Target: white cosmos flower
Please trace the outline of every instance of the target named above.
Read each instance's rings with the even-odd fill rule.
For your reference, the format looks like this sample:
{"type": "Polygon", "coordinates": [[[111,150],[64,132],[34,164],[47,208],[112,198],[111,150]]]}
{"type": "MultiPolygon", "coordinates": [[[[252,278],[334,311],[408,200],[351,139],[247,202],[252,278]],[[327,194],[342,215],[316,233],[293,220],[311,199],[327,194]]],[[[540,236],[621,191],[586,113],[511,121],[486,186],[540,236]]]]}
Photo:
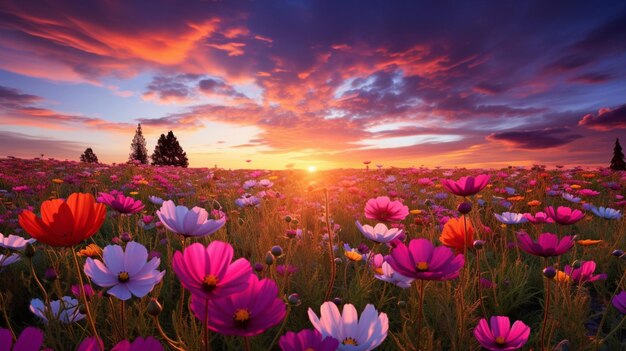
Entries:
{"type": "Polygon", "coordinates": [[[23,250],[28,243],[33,244],[36,240],[34,239],[24,239],[23,237],[11,234],[7,236],[5,236],[0,232],[0,246],[8,249],[17,250],[23,250]]]}
{"type": "Polygon", "coordinates": [[[402,234],[403,230],[398,228],[387,228],[386,224],[380,223],[377,224],[373,227],[369,225],[363,225],[358,221],[355,222],[360,232],[367,238],[373,241],[380,243],[386,243],[390,242],[395,239],[402,234]]]}
{"type": "Polygon", "coordinates": [[[399,273],[394,271],[393,269],[387,262],[383,262],[381,266],[382,274],[375,274],[375,278],[395,285],[404,289],[409,288],[414,279],[402,275],[399,273]]]}
{"type": "MultiPolygon", "coordinates": [[[[79,301],[69,296],[65,296],[60,300],[50,300],[50,306],[52,311],[50,313],[54,319],[56,319],[65,324],[76,322],[84,319],[86,315],[79,312],[79,301]]],[[[47,323],[48,321],[46,314],[47,308],[42,300],[36,298],[36,299],[31,300],[30,309],[34,314],[42,319],[47,323]]]]}
{"type": "Polygon", "coordinates": [[[330,336],[336,339],[340,342],[338,349],[340,351],[365,351],[372,350],[377,347],[385,340],[388,330],[388,316],[384,313],[379,314],[373,305],[368,304],[363,311],[359,320],[355,307],[351,304],[344,304],[343,311],[340,315],[338,307],[332,302],[328,301],[323,303],[320,309],[321,313],[320,319],[310,307],[308,313],[309,318],[315,329],[319,331],[324,337],[330,336]]]}

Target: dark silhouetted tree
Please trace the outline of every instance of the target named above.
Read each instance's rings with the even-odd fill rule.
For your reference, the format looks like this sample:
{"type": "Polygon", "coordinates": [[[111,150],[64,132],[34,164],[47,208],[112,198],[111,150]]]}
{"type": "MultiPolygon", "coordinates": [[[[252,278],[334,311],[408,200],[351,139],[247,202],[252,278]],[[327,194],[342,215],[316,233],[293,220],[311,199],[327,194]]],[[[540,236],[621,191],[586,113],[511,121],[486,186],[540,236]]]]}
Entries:
{"type": "Polygon", "coordinates": [[[154,151],[153,155],[151,156],[153,165],[177,166],[182,167],[188,167],[188,159],[186,155],[172,131],[169,131],[167,135],[161,134],[154,151]]]}
{"type": "Polygon", "coordinates": [[[146,142],[142,132],[141,124],[138,124],[135,135],[132,141],[131,147],[131,151],[129,155],[129,162],[138,161],[143,164],[148,164],[148,153],[146,147],[146,142]]]}
{"type": "Polygon", "coordinates": [[[610,168],[614,170],[626,170],[626,163],[624,159],[624,155],[622,151],[622,148],[619,142],[619,139],[616,139],[614,150],[613,157],[611,161],[610,168]]]}
{"type": "Polygon", "coordinates": [[[98,163],[98,159],[96,155],[93,151],[92,148],[87,148],[80,157],[80,161],[82,162],[89,163],[98,163]]]}

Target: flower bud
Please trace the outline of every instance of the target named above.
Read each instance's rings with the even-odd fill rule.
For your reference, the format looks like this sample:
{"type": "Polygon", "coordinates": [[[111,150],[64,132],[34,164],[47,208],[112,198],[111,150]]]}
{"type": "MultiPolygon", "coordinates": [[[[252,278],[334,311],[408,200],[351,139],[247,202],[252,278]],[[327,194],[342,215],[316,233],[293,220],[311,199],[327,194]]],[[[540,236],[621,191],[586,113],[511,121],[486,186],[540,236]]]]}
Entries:
{"type": "Polygon", "coordinates": [[[473,243],[473,247],[477,250],[479,250],[483,248],[486,243],[484,240],[475,240],[473,243]]]}
{"type": "Polygon", "coordinates": [[[402,309],[406,309],[407,307],[407,302],[402,300],[398,301],[397,304],[398,308],[402,309]]]}
{"type": "Polygon", "coordinates": [[[273,256],[278,257],[282,256],[283,254],[283,250],[280,246],[276,245],[277,246],[273,246],[270,251],[273,256]]]}
{"type": "Polygon", "coordinates": [[[78,309],[79,313],[84,314],[86,314],[87,310],[84,304],[80,304],[78,307],[78,309]]]}
{"type": "Polygon", "coordinates": [[[292,221],[292,217],[288,215],[284,217],[284,220],[288,223],[290,223],[292,221]]]}
{"type": "Polygon", "coordinates": [[[334,264],[341,265],[343,262],[344,261],[340,258],[335,258],[334,262],[336,263],[334,264]]]}
{"type": "Polygon", "coordinates": [[[122,232],[124,233],[120,234],[120,240],[125,243],[127,243],[132,240],[132,238],[131,234],[127,232],[122,232]]]}
{"type": "Polygon", "coordinates": [[[262,263],[261,263],[258,262],[253,265],[253,269],[257,272],[262,272],[264,269],[264,267],[262,263]]]}
{"type": "Polygon", "coordinates": [[[47,268],[44,275],[44,279],[49,282],[55,281],[58,277],[58,274],[55,269],[50,267],[51,268],[47,268]]]}
{"type": "Polygon", "coordinates": [[[572,267],[575,269],[576,269],[580,268],[582,263],[580,262],[582,261],[576,260],[572,263],[572,267]]]}
{"type": "Polygon", "coordinates": [[[299,224],[299,220],[298,219],[294,219],[293,218],[292,223],[297,226],[299,224]]]}
{"type": "Polygon", "coordinates": [[[461,202],[463,203],[459,204],[458,209],[457,207],[458,212],[464,215],[470,213],[472,209],[472,205],[471,203],[466,201],[467,202],[461,202]]]}
{"type": "Polygon", "coordinates": [[[149,315],[153,316],[157,316],[161,313],[163,309],[161,305],[156,298],[151,298],[147,306],[146,311],[149,315]]]}
{"type": "Polygon", "coordinates": [[[551,279],[553,279],[556,275],[557,274],[556,270],[552,267],[545,267],[547,268],[543,269],[543,274],[546,278],[551,279]]]}
{"type": "Polygon", "coordinates": [[[338,306],[342,304],[342,299],[340,297],[337,297],[333,298],[332,302],[336,305],[338,306]]]}
{"type": "Polygon", "coordinates": [[[624,255],[624,251],[622,250],[616,249],[618,250],[615,250],[610,254],[616,257],[622,257],[624,255]]]}
{"type": "Polygon", "coordinates": [[[27,243],[24,250],[24,256],[31,258],[35,256],[35,249],[31,243],[27,243]]]}
{"type": "Polygon", "coordinates": [[[287,301],[288,299],[289,304],[294,305],[292,306],[297,306],[301,304],[301,300],[298,294],[296,293],[294,293],[289,295],[287,301]]]}
{"type": "Polygon", "coordinates": [[[265,260],[266,265],[272,265],[274,262],[274,255],[270,252],[269,251],[266,255],[265,260]]]}

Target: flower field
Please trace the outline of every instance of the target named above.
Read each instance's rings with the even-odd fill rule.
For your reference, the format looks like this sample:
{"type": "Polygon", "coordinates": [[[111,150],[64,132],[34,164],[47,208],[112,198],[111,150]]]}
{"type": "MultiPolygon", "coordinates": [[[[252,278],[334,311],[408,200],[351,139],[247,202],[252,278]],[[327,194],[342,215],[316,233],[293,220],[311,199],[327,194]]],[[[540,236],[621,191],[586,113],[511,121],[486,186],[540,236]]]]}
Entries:
{"type": "Polygon", "coordinates": [[[444,169],[380,167],[376,169],[340,170],[309,172],[294,170],[274,171],[89,164],[52,160],[0,159],[0,350],[518,350],[618,350],[626,348],[626,233],[622,212],[626,202],[626,173],[602,169],[535,167],[499,169],[444,169]]]}

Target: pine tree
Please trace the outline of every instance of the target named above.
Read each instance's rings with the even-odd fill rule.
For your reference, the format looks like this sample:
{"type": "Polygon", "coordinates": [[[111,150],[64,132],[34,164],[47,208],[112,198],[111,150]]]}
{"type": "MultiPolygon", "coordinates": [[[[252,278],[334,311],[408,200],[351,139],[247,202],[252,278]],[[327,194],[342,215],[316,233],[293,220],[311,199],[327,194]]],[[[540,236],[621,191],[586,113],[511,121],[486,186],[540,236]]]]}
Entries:
{"type": "Polygon", "coordinates": [[[92,148],[88,148],[83,152],[85,153],[81,154],[80,159],[81,162],[90,163],[98,163],[98,159],[94,152],[93,152],[92,148]]]}
{"type": "Polygon", "coordinates": [[[172,131],[169,131],[167,135],[161,134],[154,151],[153,155],[151,156],[153,165],[163,165],[184,167],[188,167],[188,159],[186,155],[172,131]]]}
{"type": "Polygon", "coordinates": [[[142,164],[148,164],[148,153],[146,147],[146,142],[142,132],[141,124],[138,124],[135,135],[132,141],[131,147],[131,151],[129,155],[129,162],[139,161],[142,164]]]}
{"type": "Polygon", "coordinates": [[[626,170],[626,163],[624,159],[624,155],[622,152],[622,148],[620,144],[619,143],[619,139],[616,139],[614,150],[613,157],[611,161],[610,168],[613,170],[626,170]]]}

